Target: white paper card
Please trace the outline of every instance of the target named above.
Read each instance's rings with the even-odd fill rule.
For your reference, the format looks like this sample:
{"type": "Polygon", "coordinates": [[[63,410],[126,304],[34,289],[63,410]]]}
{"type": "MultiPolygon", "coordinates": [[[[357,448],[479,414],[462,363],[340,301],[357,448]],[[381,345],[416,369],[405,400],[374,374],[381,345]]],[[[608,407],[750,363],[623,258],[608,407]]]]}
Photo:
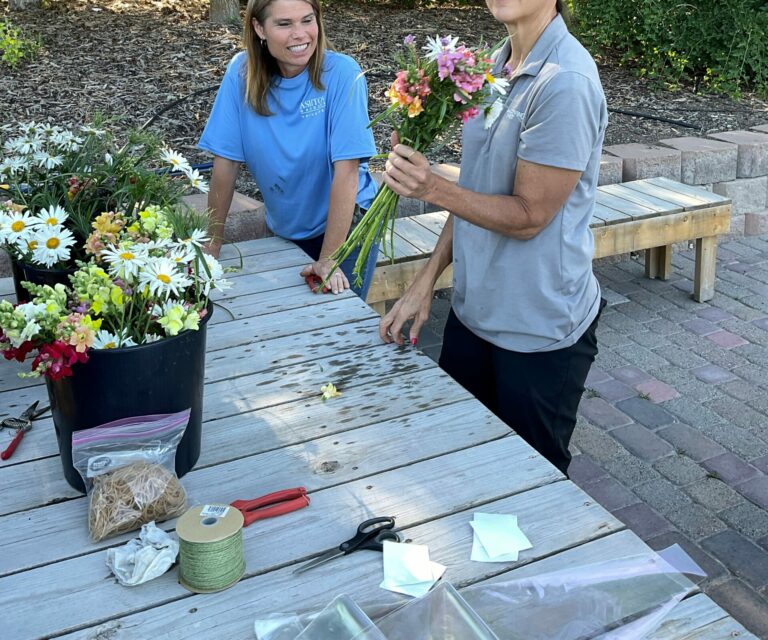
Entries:
{"type": "Polygon", "coordinates": [[[426,594],[445,571],[445,566],[429,560],[428,546],[423,545],[405,544],[386,540],[383,544],[383,555],[384,579],[379,587],[392,591],[416,597],[426,594]]]}
{"type": "Polygon", "coordinates": [[[474,513],[474,520],[470,523],[475,533],[475,538],[473,542],[472,560],[488,562],[508,562],[517,560],[519,551],[531,548],[532,544],[518,526],[516,516],[505,514],[474,513]]]}

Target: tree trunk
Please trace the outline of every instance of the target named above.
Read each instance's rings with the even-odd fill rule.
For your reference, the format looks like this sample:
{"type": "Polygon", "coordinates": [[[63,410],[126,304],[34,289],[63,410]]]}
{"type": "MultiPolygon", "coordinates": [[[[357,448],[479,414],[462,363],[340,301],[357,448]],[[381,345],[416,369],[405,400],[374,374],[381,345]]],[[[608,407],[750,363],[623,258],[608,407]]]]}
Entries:
{"type": "Polygon", "coordinates": [[[20,10],[40,8],[41,6],[41,0],[9,0],[9,10],[20,10]]]}
{"type": "Polygon", "coordinates": [[[209,22],[224,24],[229,24],[238,23],[240,20],[239,10],[240,6],[239,0],[210,0],[209,22]]]}

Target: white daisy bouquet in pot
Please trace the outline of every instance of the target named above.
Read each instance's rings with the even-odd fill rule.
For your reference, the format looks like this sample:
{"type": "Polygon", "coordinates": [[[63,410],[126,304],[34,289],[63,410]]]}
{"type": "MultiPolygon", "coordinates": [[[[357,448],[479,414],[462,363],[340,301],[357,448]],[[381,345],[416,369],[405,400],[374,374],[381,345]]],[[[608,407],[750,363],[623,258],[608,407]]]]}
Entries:
{"type": "MultiPolygon", "coordinates": [[[[447,137],[464,123],[480,114],[482,108],[487,114],[491,109],[492,93],[504,95],[509,81],[492,76],[490,72],[494,65],[492,57],[495,49],[473,48],[458,43],[458,38],[442,37],[428,38],[422,54],[417,50],[415,37],[411,35],[404,39],[405,54],[398,57],[399,70],[387,93],[392,106],[372,120],[370,127],[384,120],[388,120],[397,133],[401,142],[424,154],[437,139],[447,137]]],[[[338,267],[356,248],[361,247],[355,266],[354,273],[359,281],[371,249],[378,244],[383,234],[388,231],[390,242],[384,244],[384,250],[390,257],[394,255],[392,238],[399,196],[384,184],[379,190],[369,210],[350,234],[347,240],[332,256],[338,267]]]]}
{"type": "Polygon", "coordinates": [[[131,215],[112,212],[101,213],[92,223],[92,231],[85,242],[90,259],[79,263],[79,268],[70,276],[71,288],[61,285],[28,285],[31,295],[30,302],[14,306],[8,301],[0,301],[0,348],[6,359],[24,360],[32,355],[32,376],[43,375],[55,380],[72,374],[73,364],[87,362],[89,349],[109,349],[144,344],[176,335],[185,330],[197,330],[200,322],[209,312],[209,296],[214,289],[225,290],[230,286],[218,261],[200,250],[207,239],[205,233],[207,219],[204,214],[151,205],[131,215]]]}
{"type": "Polygon", "coordinates": [[[207,184],[182,156],[164,147],[158,137],[146,131],[129,131],[120,143],[107,131],[97,126],[84,126],[74,129],[31,122],[0,127],[4,138],[0,152],[0,246],[6,249],[15,261],[44,269],[60,269],[74,267],[76,260],[86,258],[84,243],[91,231],[91,222],[104,211],[131,211],[150,203],[166,206],[175,205],[190,188],[207,191],[207,184]]]}

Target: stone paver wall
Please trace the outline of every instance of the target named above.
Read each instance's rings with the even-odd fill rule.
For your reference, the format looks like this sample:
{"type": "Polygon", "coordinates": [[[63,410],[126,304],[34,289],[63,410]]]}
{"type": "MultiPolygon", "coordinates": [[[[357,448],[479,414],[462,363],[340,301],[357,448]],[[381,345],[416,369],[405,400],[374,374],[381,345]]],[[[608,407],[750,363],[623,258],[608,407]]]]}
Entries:
{"type": "Polygon", "coordinates": [[[768,125],[761,125],[749,130],[714,133],[704,137],[690,136],[662,139],[655,145],[633,143],[607,146],[601,167],[600,185],[661,176],[692,185],[701,186],[733,200],[733,214],[730,237],[768,233],[768,125]],[[616,166],[616,158],[622,163],[619,170],[616,166]]]}

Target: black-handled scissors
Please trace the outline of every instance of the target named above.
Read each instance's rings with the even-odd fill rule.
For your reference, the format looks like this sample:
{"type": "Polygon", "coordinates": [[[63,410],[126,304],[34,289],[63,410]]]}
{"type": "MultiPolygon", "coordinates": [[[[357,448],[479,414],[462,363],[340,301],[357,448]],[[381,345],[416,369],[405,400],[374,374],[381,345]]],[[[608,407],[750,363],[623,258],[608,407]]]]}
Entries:
{"type": "Polygon", "coordinates": [[[395,524],[395,517],[376,517],[363,522],[358,526],[356,536],[342,543],[337,547],[308,562],[294,570],[292,574],[298,574],[336,558],[356,551],[365,549],[383,552],[383,542],[387,540],[397,542],[401,541],[399,534],[393,531],[395,524]]]}

